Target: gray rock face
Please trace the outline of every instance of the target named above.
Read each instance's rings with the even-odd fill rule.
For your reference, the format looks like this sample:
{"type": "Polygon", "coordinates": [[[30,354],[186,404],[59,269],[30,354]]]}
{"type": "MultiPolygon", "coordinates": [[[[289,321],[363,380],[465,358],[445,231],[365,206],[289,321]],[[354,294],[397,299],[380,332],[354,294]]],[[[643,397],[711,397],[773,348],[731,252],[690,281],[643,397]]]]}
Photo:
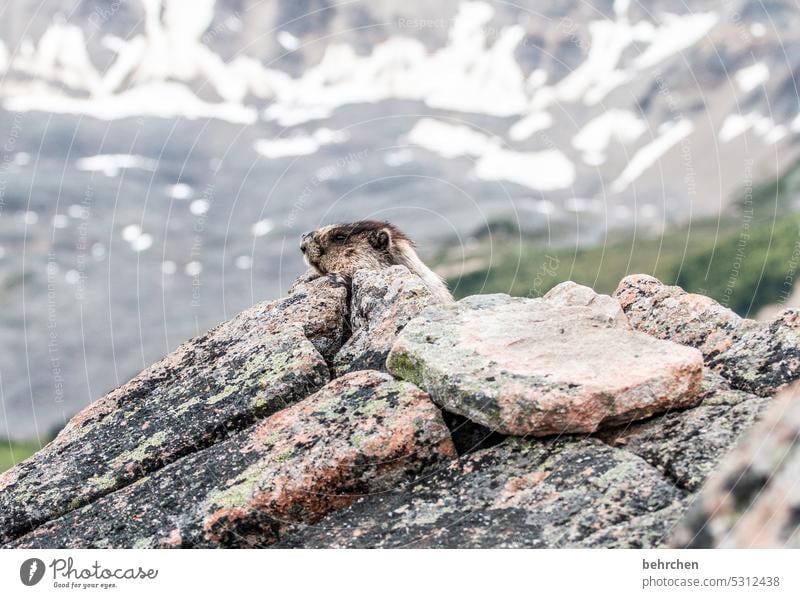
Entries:
{"type": "Polygon", "coordinates": [[[44,525],[15,542],[13,547],[222,547],[265,546],[275,541],[289,522],[313,523],[327,513],[350,504],[363,494],[383,491],[400,486],[407,475],[455,457],[455,451],[438,409],[423,392],[409,384],[374,371],[359,371],[335,380],[310,397],[223,442],[174,463],[128,487],[44,525]]]}
{"type": "Polygon", "coordinates": [[[459,548],[514,547],[546,548],[610,546],[623,547],[651,547],[661,545],[682,514],[684,494],[639,457],[625,451],[610,447],[595,439],[526,440],[509,438],[504,443],[462,458],[433,475],[424,475],[407,488],[364,498],[350,507],[329,516],[315,526],[295,529],[277,546],[282,547],[413,547],[459,548]]]}
{"type": "Polygon", "coordinates": [[[776,402],[759,428],[751,428],[771,402],[770,390],[795,375],[796,325],[793,311],[765,325],[741,319],[707,298],[692,296],[645,276],[626,279],[614,299],[573,283],[561,284],[541,299],[513,299],[504,295],[476,296],[451,305],[434,305],[424,285],[401,266],[378,272],[358,272],[351,293],[334,277],[298,280],[285,300],[258,305],[183,347],[76,416],[52,444],[0,477],[0,544],[9,547],[252,547],[261,546],[600,547],[658,547],[671,538],[679,546],[797,546],[800,418],[795,390],[776,402]],[[560,436],[524,439],[502,436],[507,433],[560,436]],[[715,474],[726,454],[745,436],[746,440],[715,474]],[[591,433],[595,436],[561,436],[564,431],[591,433]],[[682,517],[700,492],[688,518],[682,517]]]}
{"type": "Polygon", "coordinates": [[[331,357],[342,344],[347,313],[346,290],[322,279],[297,288],[291,296],[278,302],[258,304],[201,337],[185,343],[178,350],[75,416],[53,442],[23,463],[0,476],[0,543],[6,542],[45,522],[127,485],[177,459],[212,444],[322,387],[330,379],[324,356],[331,357]]]}
{"type": "Polygon", "coordinates": [[[764,417],[746,436],[744,440],[723,462],[720,468],[708,481],[672,540],[672,545],[676,547],[707,548],[800,548],[800,408],[800,385],[796,383],[785,390],[773,401],[764,417]]]}
{"type": "Polygon", "coordinates": [[[356,272],[352,280],[351,336],[334,358],[334,366],[337,375],[362,369],[385,370],[386,358],[398,335],[405,325],[425,307],[437,302],[420,278],[410,273],[406,266],[393,266],[377,272],[362,270],[356,272]]]}
{"type": "Polygon", "coordinates": [[[608,443],[636,454],[655,467],[680,488],[693,492],[698,490],[711,472],[717,467],[723,456],[735,446],[744,432],[754,425],[771,399],[731,389],[724,380],[717,375],[707,371],[701,403],[693,409],[674,411],[643,421],[605,431],[599,435],[608,443]]]}
{"type": "Polygon", "coordinates": [[[702,356],[698,351],[627,329],[622,315],[609,309],[611,298],[575,305],[556,292],[548,299],[525,299],[496,295],[470,297],[452,305],[429,307],[405,327],[391,351],[387,364],[390,372],[425,389],[439,405],[501,433],[540,436],[563,433],[592,432],[602,426],[628,422],[672,409],[696,405],[702,377],[702,356]]]}
{"type": "Polygon", "coordinates": [[[620,302],[632,326],[657,338],[669,340],[700,349],[708,365],[726,377],[734,387],[764,396],[772,394],[782,385],[800,377],[800,317],[796,310],[787,310],[771,322],[762,323],[742,318],[708,297],[688,293],[676,286],[667,286],[651,276],[631,275],[622,280],[614,295],[620,302]]]}

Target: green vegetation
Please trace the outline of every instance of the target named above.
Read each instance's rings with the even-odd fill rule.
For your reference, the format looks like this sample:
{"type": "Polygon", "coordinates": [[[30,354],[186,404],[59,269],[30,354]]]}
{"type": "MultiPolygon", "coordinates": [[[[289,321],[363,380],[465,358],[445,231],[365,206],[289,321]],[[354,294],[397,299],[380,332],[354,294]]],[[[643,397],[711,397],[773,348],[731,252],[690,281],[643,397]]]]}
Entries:
{"type": "Polygon", "coordinates": [[[562,281],[571,280],[587,285],[603,293],[612,293],[623,276],[634,273],[650,274],[669,284],[677,284],[689,291],[708,295],[742,315],[754,316],[761,307],[787,300],[800,273],[800,214],[791,212],[789,200],[800,190],[800,168],[795,166],[779,179],[753,189],[749,197],[739,200],[722,218],[696,221],[690,225],[669,230],[660,235],[622,234],[609,238],[599,246],[583,248],[548,248],[541,239],[521,237],[504,226],[495,226],[491,248],[487,237],[482,238],[462,257],[461,250],[450,249],[439,256],[438,263],[456,272],[463,258],[468,273],[460,277],[452,276],[447,280],[457,297],[481,293],[503,292],[519,296],[540,296],[562,281]]]}
{"type": "Polygon", "coordinates": [[[31,455],[40,448],[39,442],[16,442],[8,440],[4,440],[0,439],[0,473],[4,472],[31,455]]]}

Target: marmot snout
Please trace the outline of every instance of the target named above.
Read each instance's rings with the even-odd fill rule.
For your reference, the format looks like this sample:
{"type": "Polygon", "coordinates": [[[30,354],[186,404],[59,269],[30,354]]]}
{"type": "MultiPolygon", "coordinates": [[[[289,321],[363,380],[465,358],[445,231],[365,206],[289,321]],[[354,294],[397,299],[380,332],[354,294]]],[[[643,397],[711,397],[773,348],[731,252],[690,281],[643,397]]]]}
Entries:
{"type": "Polygon", "coordinates": [[[442,279],[428,268],[417,256],[413,241],[396,227],[386,222],[372,221],[360,221],[355,223],[330,225],[302,235],[300,246],[307,264],[320,275],[337,274],[350,278],[359,269],[379,270],[394,265],[402,265],[421,278],[424,284],[440,302],[452,302],[453,298],[442,279]]]}

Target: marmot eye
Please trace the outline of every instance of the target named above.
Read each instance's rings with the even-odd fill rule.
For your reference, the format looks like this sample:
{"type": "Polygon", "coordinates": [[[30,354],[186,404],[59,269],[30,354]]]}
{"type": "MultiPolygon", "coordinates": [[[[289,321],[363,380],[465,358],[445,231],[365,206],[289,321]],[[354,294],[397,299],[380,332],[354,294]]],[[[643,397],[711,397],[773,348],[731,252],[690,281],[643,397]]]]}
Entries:
{"type": "Polygon", "coordinates": [[[347,235],[343,233],[339,233],[335,235],[334,234],[333,240],[337,242],[343,242],[347,239],[347,235]]]}

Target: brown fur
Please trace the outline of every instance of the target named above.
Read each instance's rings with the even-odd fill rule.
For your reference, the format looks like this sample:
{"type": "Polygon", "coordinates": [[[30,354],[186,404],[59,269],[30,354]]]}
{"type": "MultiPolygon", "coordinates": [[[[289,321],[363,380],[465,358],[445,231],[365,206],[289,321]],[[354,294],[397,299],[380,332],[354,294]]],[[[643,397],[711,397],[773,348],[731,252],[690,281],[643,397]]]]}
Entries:
{"type": "Polygon", "coordinates": [[[335,274],[349,278],[359,269],[378,270],[394,265],[404,265],[412,272],[418,275],[435,296],[443,302],[452,301],[452,297],[441,279],[436,275],[418,258],[413,241],[395,226],[386,222],[367,220],[352,223],[329,225],[303,235],[300,246],[307,264],[319,275],[335,274]]]}

